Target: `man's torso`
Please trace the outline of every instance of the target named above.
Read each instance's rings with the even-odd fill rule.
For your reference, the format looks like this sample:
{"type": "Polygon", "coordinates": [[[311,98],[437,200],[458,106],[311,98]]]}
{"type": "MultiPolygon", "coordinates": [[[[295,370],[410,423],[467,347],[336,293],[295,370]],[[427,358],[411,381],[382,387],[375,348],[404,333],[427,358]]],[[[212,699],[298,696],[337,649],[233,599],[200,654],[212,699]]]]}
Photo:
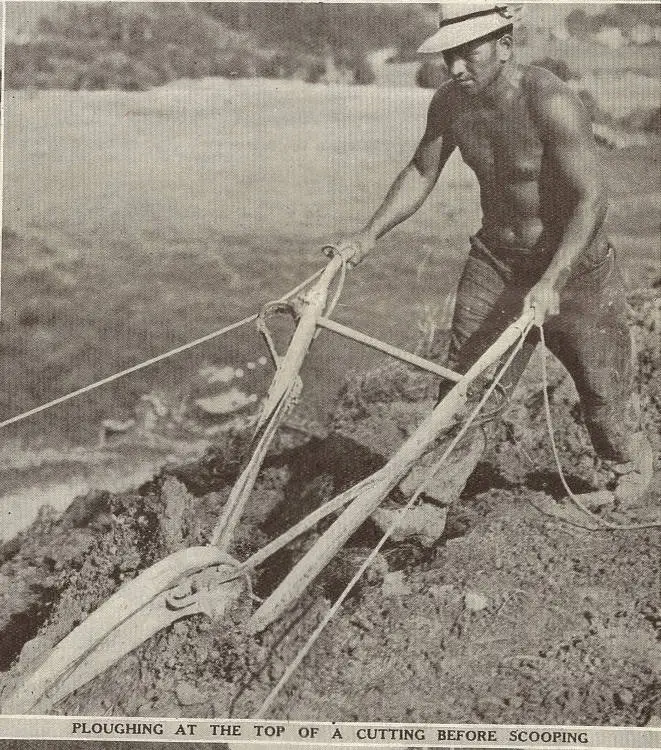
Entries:
{"type": "MultiPolygon", "coordinates": [[[[450,89],[448,129],[465,162],[478,177],[483,215],[482,239],[496,250],[500,248],[525,253],[544,247],[547,251],[556,248],[572,210],[572,197],[563,185],[534,117],[534,97],[544,95],[538,81],[549,74],[536,68],[517,68],[517,75],[506,97],[495,103],[488,103],[481,98],[465,96],[450,89]]],[[[604,242],[604,237],[595,237],[595,242],[604,242]]]]}

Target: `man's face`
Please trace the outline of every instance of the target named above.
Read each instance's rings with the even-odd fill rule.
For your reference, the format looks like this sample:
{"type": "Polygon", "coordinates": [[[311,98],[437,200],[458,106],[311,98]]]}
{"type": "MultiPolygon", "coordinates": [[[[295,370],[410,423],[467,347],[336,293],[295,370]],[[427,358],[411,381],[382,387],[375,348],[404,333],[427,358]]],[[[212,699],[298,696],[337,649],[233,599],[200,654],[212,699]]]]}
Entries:
{"type": "Polygon", "coordinates": [[[501,40],[478,41],[478,40],[444,52],[443,57],[449,72],[456,85],[464,91],[473,95],[483,92],[497,77],[501,69],[502,63],[509,58],[508,50],[503,49],[501,40]]]}

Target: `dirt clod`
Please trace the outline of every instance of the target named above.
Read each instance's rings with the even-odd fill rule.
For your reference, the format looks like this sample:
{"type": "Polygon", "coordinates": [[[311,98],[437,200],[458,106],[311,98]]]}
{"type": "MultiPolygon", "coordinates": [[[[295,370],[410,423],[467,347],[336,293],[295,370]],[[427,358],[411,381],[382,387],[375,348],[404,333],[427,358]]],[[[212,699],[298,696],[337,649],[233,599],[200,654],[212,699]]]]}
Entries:
{"type": "Polygon", "coordinates": [[[469,591],[464,594],[464,604],[467,610],[473,612],[479,612],[487,608],[489,604],[489,601],[487,597],[480,593],[472,591],[469,591]]]}
{"type": "Polygon", "coordinates": [[[176,683],[175,691],[177,699],[182,706],[187,706],[199,704],[203,704],[207,697],[193,684],[184,681],[176,683]]]}

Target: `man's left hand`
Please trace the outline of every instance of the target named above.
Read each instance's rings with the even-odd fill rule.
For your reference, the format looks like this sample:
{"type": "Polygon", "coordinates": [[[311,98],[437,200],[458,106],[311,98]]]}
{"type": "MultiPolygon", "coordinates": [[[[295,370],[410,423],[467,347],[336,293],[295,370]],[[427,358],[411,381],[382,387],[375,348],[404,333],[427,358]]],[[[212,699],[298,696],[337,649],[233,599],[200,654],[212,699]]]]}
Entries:
{"type": "Polygon", "coordinates": [[[560,314],[560,295],[556,288],[555,282],[551,280],[542,279],[532,288],[525,298],[523,312],[525,313],[534,308],[534,323],[539,326],[543,324],[549,317],[560,314]]]}

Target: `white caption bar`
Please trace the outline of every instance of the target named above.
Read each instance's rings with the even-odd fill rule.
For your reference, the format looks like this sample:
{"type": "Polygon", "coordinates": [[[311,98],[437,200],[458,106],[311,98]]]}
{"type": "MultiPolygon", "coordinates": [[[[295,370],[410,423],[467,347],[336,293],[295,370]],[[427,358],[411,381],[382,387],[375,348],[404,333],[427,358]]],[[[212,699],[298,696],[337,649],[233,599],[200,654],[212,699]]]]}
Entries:
{"type": "Polygon", "coordinates": [[[306,747],[327,748],[360,747],[415,748],[546,748],[587,748],[594,750],[603,748],[642,749],[661,747],[661,728],[588,727],[517,725],[470,725],[375,723],[270,721],[260,720],[172,719],[46,716],[0,716],[0,739],[86,740],[106,740],[134,742],[185,742],[228,743],[233,750],[240,750],[252,745],[286,748],[306,747]]]}

